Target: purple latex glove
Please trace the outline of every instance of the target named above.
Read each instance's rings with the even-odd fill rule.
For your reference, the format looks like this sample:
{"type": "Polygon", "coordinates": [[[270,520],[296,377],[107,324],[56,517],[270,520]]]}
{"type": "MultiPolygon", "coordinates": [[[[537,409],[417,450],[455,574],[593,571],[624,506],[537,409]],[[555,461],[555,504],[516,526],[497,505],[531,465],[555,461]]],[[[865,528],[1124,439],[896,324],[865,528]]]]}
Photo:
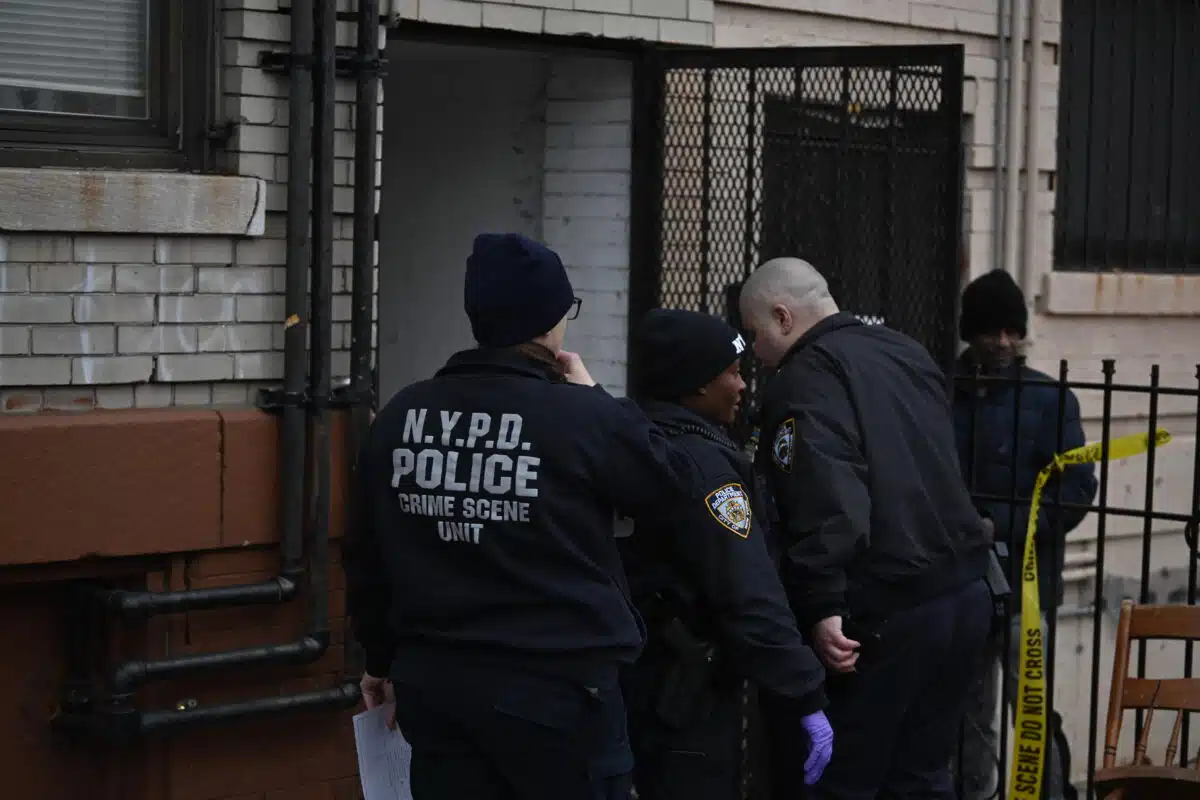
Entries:
{"type": "Polygon", "coordinates": [[[805,776],[804,781],[806,785],[813,785],[820,779],[825,769],[830,762],[833,751],[833,730],[824,712],[818,712],[802,718],[801,723],[810,738],[810,748],[804,767],[805,776]]]}

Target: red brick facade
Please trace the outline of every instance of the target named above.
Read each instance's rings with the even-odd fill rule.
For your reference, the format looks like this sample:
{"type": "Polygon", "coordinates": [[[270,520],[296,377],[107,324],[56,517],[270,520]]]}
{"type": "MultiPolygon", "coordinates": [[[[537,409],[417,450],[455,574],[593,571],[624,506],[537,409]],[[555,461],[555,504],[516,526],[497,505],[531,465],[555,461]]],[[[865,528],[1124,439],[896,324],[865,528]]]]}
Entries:
{"type": "MultiPolygon", "coordinates": [[[[121,576],[155,589],[176,589],[258,582],[276,574],[278,454],[275,419],[253,411],[146,411],[0,417],[0,637],[6,653],[0,661],[0,775],[6,776],[3,797],[15,800],[267,800],[350,800],[359,796],[349,711],[302,713],[154,734],[133,748],[113,749],[99,741],[64,741],[49,728],[64,672],[62,611],[71,579],[104,575],[121,576]]],[[[303,595],[291,604],[195,612],[126,624],[116,648],[121,658],[158,658],[296,640],[305,630],[308,598],[303,595]]],[[[321,660],[309,666],[235,669],[192,680],[150,684],[137,695],[142,709],[172,708],[191,699],[203,705],[334,686],[343,675],[344,583],[335,542],[330,577],[331,647],[321,660]]],[[[340,488],[333,502],[334,537],[340,536],[340,488]]],[[[345,465],[339,451],[334,459],[334,476],[341,476],[345,465]]]]}

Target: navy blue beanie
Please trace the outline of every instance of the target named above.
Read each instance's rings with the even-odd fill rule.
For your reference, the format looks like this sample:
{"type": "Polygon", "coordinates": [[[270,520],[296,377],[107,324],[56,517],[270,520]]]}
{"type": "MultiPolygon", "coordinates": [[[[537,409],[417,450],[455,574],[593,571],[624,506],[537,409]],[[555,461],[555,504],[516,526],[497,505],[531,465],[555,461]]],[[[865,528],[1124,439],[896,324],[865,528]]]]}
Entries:
{"type": "Polygon", "coordinates": [[[634,331],[633,344],[635,368],[632,377],[634,392],[646,400],[677,401],[695,393],[715,379],[743,355],[745,344],[739,333],[719,317],[694,311],[669,309],[654,309],[645,314],[634,331]]]}
{"type": "Polygon", "coordinates": [[[464,305],[476,341],[483,347],[505,347],[524,343],[547,333],[557,325],[574,303],[574,293],[560,257],[544,245],[518,234],[484,234],[477,235],[467,263],[464,291],[464,305]]]}
{"type": "Polygon", "coordinates": [[[968,343],[979,335],[995,334],[1005,330],[1015,331],[1023,338],[1027,336],[1028,312],[1023,293],[1010,274],[1001,269],[995,269],[974,280],[965,289],[962,293],[959,326],[960,339],[968,343]]]}

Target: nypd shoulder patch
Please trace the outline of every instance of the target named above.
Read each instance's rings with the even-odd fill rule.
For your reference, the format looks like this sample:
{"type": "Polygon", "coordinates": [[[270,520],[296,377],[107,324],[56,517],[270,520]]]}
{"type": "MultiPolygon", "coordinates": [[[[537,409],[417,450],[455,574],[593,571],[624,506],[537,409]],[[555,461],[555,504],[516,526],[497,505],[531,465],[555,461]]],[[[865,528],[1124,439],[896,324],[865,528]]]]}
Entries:
{"type": "Polygon", "coordinates": [[[772,458],[777,467],[786,472],[790,472],[792,463],[793,445],[795,433],[795,423],[794,418],[788,418],[777,428],[772,446],[772,458]]]}
{"type": "Polygon", "coordinates": [[[707,507],[714,518],[721,525],[742,538],[748,538],[751,528],[751,508],[749,498],[743,486],[738,483],[731,483],[723,486],[709,494],[706,498],[707,507]]]}

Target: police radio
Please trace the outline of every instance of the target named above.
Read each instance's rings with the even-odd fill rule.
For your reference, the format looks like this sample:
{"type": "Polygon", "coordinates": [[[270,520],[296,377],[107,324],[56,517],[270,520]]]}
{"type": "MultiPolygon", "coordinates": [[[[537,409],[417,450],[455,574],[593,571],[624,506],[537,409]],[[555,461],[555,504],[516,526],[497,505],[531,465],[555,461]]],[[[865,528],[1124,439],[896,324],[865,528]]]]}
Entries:
{"type": "Polygon", "coordinates": [[[1007,563],[1009,555],[1008,548],[1004,542],[995,541],[989,549],[987,571],[985,575],[985,581],[988,587],[993,607],[992,623],[994,631],[999,631],[1008,624],[1011,608],[1012,589],[1003,564],[1007,563]]]}

